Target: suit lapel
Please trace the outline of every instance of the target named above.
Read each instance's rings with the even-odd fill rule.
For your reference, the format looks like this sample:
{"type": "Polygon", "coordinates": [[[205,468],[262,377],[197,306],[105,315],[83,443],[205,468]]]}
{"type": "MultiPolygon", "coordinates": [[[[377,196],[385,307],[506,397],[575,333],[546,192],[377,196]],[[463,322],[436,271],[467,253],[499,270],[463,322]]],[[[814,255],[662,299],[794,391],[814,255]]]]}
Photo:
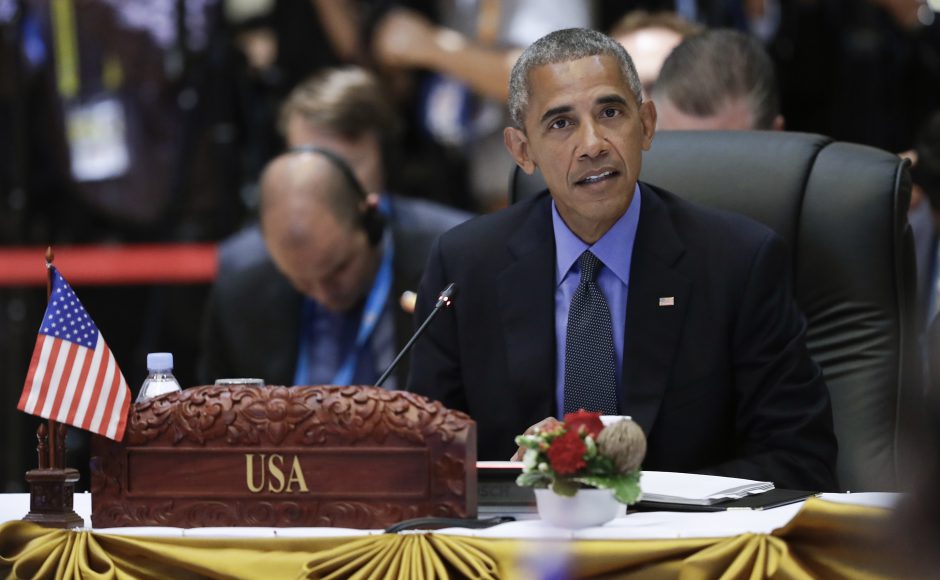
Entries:
{"type": "Polygon", "coordinates": [[[621,389],[625,403],[624,414],[630,415],[649,435],[652,428],[665,392],[675,357],[690,293],[690,281],[675,268],[685,249],[662,200],[641,183],[642,206],[632,259],[626,319],[625,340],[621,389]]]}
{"type": "Polygon", "coordinates": [[[509,377],[519,405],[538,410],[542,417],[552,414],[554,410],[555,366],[556,355],[555,349],[554,306],[555,254],[554,238],[551,223],[551,198],[544,194],[534,204],[533,210],[527,213],[519,229],[509,241],[510,264],[497,276],[498,306],[505,338],[509,377]]]}
{"type": "MultiPolygon", "coordinates": [[[[411,337],[415,330],[415,323],[413,314],[407,312],[401,307],[400,298],[405,291],[416,291],[423,267],[423,263],[418,267],[413,267],[415,261],[410,257],[417,251],[408,246],[407,242],[397,225],[397,221],[392,221],[392,230],[394,247],[392,288],[385,309],[392,311],[395,338],[394,349],[395,356],[411,337]]],[[[406,356],[395,370],[395,376],[399,390],[406,385],[410,368],[410,356],[406,356]]],[[[376,369],[379,373],[384,372],[384,368],[376,369]]]]}

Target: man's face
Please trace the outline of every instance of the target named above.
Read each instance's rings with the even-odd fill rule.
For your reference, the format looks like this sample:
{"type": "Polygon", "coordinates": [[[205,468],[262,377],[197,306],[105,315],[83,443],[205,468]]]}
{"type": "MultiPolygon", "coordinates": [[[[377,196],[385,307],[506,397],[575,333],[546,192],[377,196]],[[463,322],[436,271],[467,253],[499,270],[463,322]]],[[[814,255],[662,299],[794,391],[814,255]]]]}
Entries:
{"type": "Polygon", "coordinates": [[[285,204],[264,212],[262,217],[265,242],[276,266],[297,290],[331,311],[344,312],[357,305],[365,296],[371,287],[376,270],[378,254],[368,241],[367,236],[362,228],[342,224],[323,205],[309,203],[292,207],[285,204]]]}
{"type": "Polygon", "coordinates": [[[314,125],[298,115],[294,114],[288,118],[285,135],[288,147],[311,146],[330,150],[342,157],[350,167],[367,193],[380,193],[384,191],[384,179],[380,139],[373,133],[367,133],[355,139],[348,138],[314,125]]]}
{"type": "Polygon", "coordinates": [[[656,113],[650,101],[638,106],[635,96],[620,71],[617,61],[612,56],[592,56],[572,61],[542,66],[531,70],[529,78],[529,100],[525,121],[525,132],[509,127],[505,135],[506,144],[518,164],[528,173],[540,168],[561,215],[577,235],[584,237],[572,222],[602,224],[601,233],[625,212],[630,203],[641,166],[642,151],[649,149],[653,138],[656,113]]]}

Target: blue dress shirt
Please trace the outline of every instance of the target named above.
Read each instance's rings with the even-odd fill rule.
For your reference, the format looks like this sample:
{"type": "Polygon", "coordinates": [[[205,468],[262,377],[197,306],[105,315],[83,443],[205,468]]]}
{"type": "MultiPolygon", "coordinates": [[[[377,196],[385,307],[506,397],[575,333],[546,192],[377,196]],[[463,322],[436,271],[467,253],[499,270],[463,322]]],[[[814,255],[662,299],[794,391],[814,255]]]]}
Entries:
{"type": "MultiPolygon", "coordinates": [[[[590,249],[603,265],[597,277],[597,282],[606,299],[611,315],[616,364],[616,377],[619,385],[621,380],[626,324],[626,310],[632,254],[637,229],[641,203],[640,186],[636,185],[630,205],[621,218],[593,245],[588,245],[574,234],[560,216],[553,200],[552,205],[553,226],[556,249],[555,327],[556,337],[556,412],[561,416],[563,408],[566,340],[569,305],[580,281],[580,271],[576,262],[584,251],[590,249]]],[[[621,413],[625,412],[622,399],[617,401],[621,413]]],[[[618,400],[622,396],[618,389],[618,400]]]]}
{"type": "MultiPolygon", "coordinates": [[[[363,308],[362,304],[347,312],[335,313],[327,310],[306,296],[302,306],[301,335],[299,356],[305,360],[298,365],[295,374],[295,384],[312,385],[331,384],[351,350],[355,347],[355,339],[362,321],[363,308]]],[[[395,333],[392,307],[386,306],[364,350],[357,358],[354,372],[350,384],[370,385],[375,383],[381,374],[394,358],[395,350],[395,333]]],[[[397,389],[397,378],[392,374],[383,385],[387,389],[397,389]]]]}

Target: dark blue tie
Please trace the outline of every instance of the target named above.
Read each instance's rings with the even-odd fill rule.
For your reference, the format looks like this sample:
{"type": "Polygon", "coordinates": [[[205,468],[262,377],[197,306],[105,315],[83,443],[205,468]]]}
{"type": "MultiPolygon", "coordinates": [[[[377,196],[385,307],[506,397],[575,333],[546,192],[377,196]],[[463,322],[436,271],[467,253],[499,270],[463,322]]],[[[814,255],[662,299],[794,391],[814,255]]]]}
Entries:
{"type": "Polygon", "coordinates": [[[602,264],[590,251],[585,251],[579,258],[580,282],[571,301],[568,316],[565,357],[564,412],[568,413],[583,409],[609,415],[618,415],[616,390],[615,351],[613,341],[611,315],[606,301],[596,279],[602,264]]]}

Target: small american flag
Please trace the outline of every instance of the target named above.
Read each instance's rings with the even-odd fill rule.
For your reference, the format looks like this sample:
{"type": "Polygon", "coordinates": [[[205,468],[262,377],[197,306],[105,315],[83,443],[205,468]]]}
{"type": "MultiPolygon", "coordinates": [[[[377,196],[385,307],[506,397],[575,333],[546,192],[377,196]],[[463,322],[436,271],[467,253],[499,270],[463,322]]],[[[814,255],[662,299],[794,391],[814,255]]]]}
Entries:
{"type": "Polygon", "coordinates": [[[39,333],[18,407],[21,411],[71,425],[119,441],[123,438],[130,402],[130,393],[125,380],[102,336],[69,285],[57,270],[50,266],[52,290],[39,333]]]}

